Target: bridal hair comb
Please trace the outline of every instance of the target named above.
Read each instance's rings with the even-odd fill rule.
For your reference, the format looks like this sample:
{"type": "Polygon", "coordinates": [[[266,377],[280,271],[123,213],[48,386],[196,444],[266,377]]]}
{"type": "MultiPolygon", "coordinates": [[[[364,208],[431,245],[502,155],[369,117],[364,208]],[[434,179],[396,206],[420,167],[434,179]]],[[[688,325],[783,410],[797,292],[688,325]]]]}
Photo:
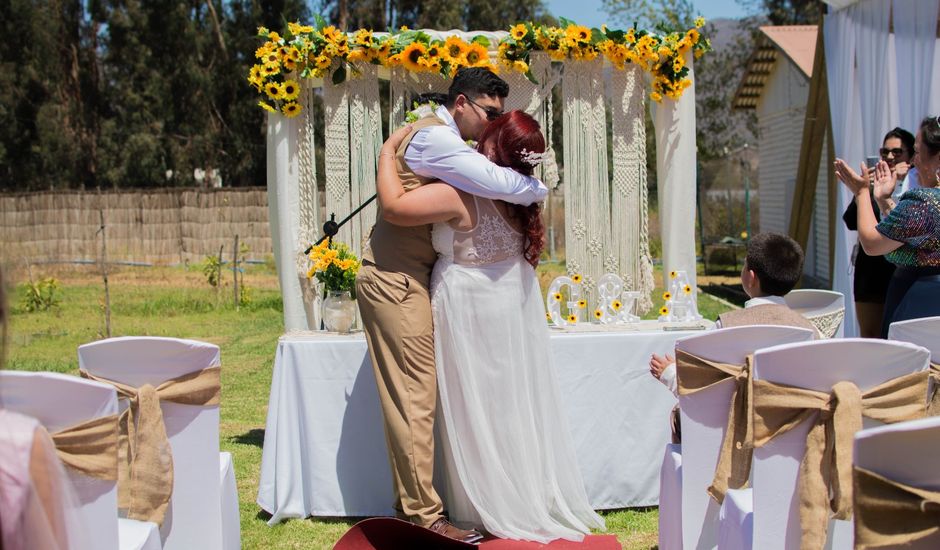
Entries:
{"type": "Polygon", "coordinates": [[[520,161],[534,167],[543,162],[548,157],[548,153],[546,152],[539,153],[525,149],[519,151],[520,161]]]}

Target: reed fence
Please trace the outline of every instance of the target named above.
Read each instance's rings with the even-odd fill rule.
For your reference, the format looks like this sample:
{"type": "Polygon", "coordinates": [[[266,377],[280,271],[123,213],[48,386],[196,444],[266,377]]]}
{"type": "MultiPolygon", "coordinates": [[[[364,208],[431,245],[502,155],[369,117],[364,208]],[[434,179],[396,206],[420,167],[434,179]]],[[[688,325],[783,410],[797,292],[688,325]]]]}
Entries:
{"type": "Polygon", "coordinates": [[[248,260],[263,260],[273,253],[268,220],[267,192],[263,187],[247,188],[201,189],[184,188],[110,191],[56,191],[29,193],[0,194],[0,257],[7,261],[54,262],[98,262],[101,252],[100,213],[102,209],[107,233],[107,255],[110,262],[133,262],[167,265],[202,261],[206,255],[217,254],[223,244],[226,258],[231,255],[235,236],[248,246],[248,260]]]}

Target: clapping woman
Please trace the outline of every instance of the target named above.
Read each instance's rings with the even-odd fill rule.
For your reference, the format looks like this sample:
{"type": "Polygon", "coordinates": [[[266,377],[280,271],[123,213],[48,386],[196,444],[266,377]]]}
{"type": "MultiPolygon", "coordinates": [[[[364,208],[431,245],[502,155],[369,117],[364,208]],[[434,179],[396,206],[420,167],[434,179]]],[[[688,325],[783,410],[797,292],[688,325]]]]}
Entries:
{"type": "Polygon", "coordinates": [[[940,315],[940,187],[940,117],[928,117],[922,121],[915,139],[913,163],[919,174],[921,187],[905,192],[896,203],[892,197],[897,178],[885,161],[880,161],[875,168],[873,195],[882,214],[881,222],[876,221],[868,188],[868,170],[863,165],[861,178],[842,159],[835,159],[836,176],[854,193],[857,206],[858,239],[863,249],[870,256],[883,255],[897,267],[888,288],[882,327],[882,337],[886,336],[890,322],[940,315]]]}

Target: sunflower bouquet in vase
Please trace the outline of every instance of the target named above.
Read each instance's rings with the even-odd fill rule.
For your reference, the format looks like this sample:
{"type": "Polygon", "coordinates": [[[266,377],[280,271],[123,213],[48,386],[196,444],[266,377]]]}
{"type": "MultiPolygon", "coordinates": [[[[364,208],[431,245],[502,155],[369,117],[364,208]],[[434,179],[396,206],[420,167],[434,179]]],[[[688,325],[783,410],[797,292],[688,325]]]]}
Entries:
{"type": "Polygon", "coordinates": [[[327,331],[346,333],[350,331],[356,319],[355,280],[361,262],[345,243],[324,240],[312,247],[308,257],[313,264],[307,274],[308,278],[315,278],[322,287],[324,298],[322,304],[321,317],[327,331]]]}

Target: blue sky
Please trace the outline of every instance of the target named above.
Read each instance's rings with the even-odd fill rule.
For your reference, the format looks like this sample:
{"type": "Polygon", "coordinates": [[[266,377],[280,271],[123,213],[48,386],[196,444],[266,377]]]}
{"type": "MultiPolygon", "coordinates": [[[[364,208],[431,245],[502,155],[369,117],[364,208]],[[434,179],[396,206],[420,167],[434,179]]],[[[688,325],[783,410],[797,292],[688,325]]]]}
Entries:
{"type": "MultiPolygon", "coordinates": [[[[608,21],[608,14],[602,10],[602,0],[546,0],[546,4],[550,13],[557,17],[564,17],[573,20],[579,24],[591,27],[598,27],[608,21]]],[[[744,9],[734,0],[693,0],[693,4],[701,15],[708,19],[713,19],[722,17],[731,18],[737,18],[745,15],[744,9]]]]}

